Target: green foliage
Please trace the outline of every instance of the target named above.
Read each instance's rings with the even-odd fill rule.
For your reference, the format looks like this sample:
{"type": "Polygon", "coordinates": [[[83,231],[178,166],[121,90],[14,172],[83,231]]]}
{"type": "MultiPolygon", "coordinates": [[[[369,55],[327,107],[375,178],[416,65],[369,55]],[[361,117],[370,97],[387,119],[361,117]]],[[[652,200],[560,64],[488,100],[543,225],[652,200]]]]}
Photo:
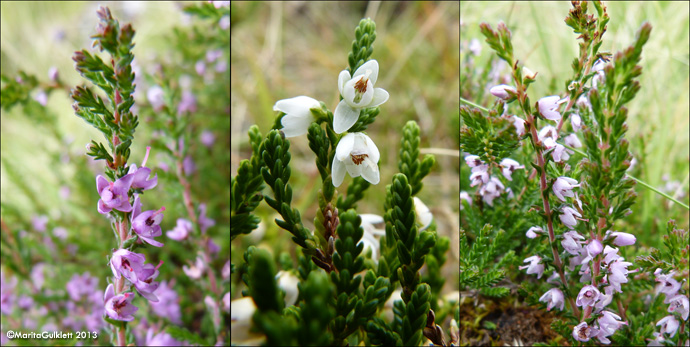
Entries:
{"type": "MultiPolygon", "coordinates": [[[[333,185],[329,167],[329,154],[330,142],[326,132],[318,123],[312,123],[308,129],[308,134],[309,146],[316,155],[316,165],[322,178],[323,190],[326,201],[331,201],[335,192],[335,188],[333,185]]],[[[332,147],[330,151],[335,151],[332,147]]]]}
{"type": "Polygon", "coordinates": [[[407,177],[412,188],[412,195],[416,195],[423,187],[422,180],[429,173],[435,162],[434,155],[427,154],[421,162],[419,159],[419,146],[420,142],[419,127],[415,121],[408,121],[403,128],[403,136],[401,142],[401,148],[399,154],[399,160],[398,165],[400,172],[407,177]]]}
{"type": "Polygon", "coordinates": [[[488,164],[493,163],[498,163],[503,159],[510,156],[518,147],[520,143],[515,131],[515,129],[510,121],[502,117],[497,117],[497,112],[492,110],[488,116],[484,115],[479,109],[472,109],[463,105],[460,109],[460,115],[464,124],[460,130],[461,136],[461,142],[460,149],[464,152],[480,156],[481,160],[488,164]]]}
{"type": "Polygon", "coordinates": [[[259,150],[259,146],[256,140],[262,137],[257,126],[252,126],[249,130],[249,135],[252,140],[252,144],[253,152],[250,160],[242,160],[239,167],[237,176],[231,178],[231,238],[233,239],[241,234],[247,234],[258,227],[260,220],[258,216],[252,214],[263,198],[261,191],[264,189],[262,176],[260,173],[262,162],[259,150]]]}
{"type": "Polygon", "coordinates": [[[0,93],[0,101],[2,109],[6,111],[10,110],[15,105],[19,103],[24,103],[30,101],[30,93],[38,84],[38,82],[34,75],[29,75],[23,71],[18,72],[18,77],[14,79],[4,75],[1,76],[1,80],[5,84],[0,93]]]}
{"type": "Polygon", "coordinates": [[[297,333],[297,339],[300,346],[321,346],[330,345],[332,337],[327,330],[328,324],[335,315],[335,311],[332,306],[334,290],[333,285],[326,274],[320,271],[315,271],[310,273],[307,280],[298,284],[300,294],[305,300],[300,306],[300,313],[301,321],[297,333]]]}
{"type": "Polygon", "coordinates": [[[427,316],[430,306],[429,302],[431,295],[429,285],[424,283],[419,285],[410,297],[410,300],[404,304],[404,310],[402,316],[395,317],[402,320],[402,324],[399,331],[403,346],[420,346],[423,336],[423,328],[426,326],[427,316]]]}
{"type": "Polygon", "coordinates": [[[253,298],[258,311],[267,311],[282,312],[284,305],[283,296],[281,291],[278,287],[275,278],[276,274],[275,265],[269,253],[265,250],[250,246],[245,253],[244,257],[248,267],[247,285],[249,289],[249,295],[253,298]]]}
{"type": "Polygon", "coordinates": [[[348,71],[351,75],[362,65],[367,61],[373,52],[373,44],[376,38],[376,26],[374,21],[369,18],[360,21],[358,26],[355,29],[355,39],[352,43],[352,48],[348,55],[348,62],[349,66],[348,71]]]}
{"type": "MultiPolygon", "coordinates": [[[[500,231],[494,235],[493,227],[487,223],[480,231],[472,245],[468,243],[467,236],[464,230],[461,230],[460,239],[460,253],[467,255],[460,260],[460,284],[461,288],[468,287],[475,290],[479,290],[484,295],[495,297],[503,297],[509,293],[508,288],[496,287],[499,282],[505,278],[505,271],[503,270],[501,262],[494,262],[498,255],[496,252],[496,245],[501,242],[503,235],[500,231]]],[[[504,260],[514,260],[514,254],[512,251],[504,256],[504,260]]]]}
{"type": "Polygon", "coordinates": [[[276,219],[276,223],[282,228],[290,232],[293,236],[293,241],[310,252],[307,253],[311,254],[315,248],[313,239],[309,231],[301,223],[299,211],[290,207],[292,196],[292,190],[288,182],[291,174],[289,164],[291,156],[289,152],[290,143],[279,130],[271,130],[268,134],[265,140],[261,143],[260,150],[265,166],[261,168],[261,173],[266,183],[274,192],[274,199],[266,196],[264,201],[282,215],[283,220],[276,219]]]}
{"type": "Polygon", "coordinates": [[[511,41],[511,33],[503,22],[499,23],[497,28],[498,32],[494,31],[489,24],[483,22],[480,26],[481,32],[486,38],[486,41],[489,45],[497,54],[501,58],[506,61],[509,65],[513,66],[513,49],[511,41]]]}
{"type": "Polygon", "coordinates": [[[371,184],[362,177],[358,176],[353,179],[351,184],[347,187],[347,193],[344,199],[342,195],[338,197],[337,202],[337,208],[340,210],[346,210],[356,208],[356,203],[364,197],[364,193],[368,187],[369,188],[371,184]]]}
{"type": "Polygon", "coordinates": [[[198,346],[208,345],[210,342],[184,328],[172,325],[168,325],[165,330],[172,338],[178,341],[187,342],[193,345],[200,345],[198,346]]]}

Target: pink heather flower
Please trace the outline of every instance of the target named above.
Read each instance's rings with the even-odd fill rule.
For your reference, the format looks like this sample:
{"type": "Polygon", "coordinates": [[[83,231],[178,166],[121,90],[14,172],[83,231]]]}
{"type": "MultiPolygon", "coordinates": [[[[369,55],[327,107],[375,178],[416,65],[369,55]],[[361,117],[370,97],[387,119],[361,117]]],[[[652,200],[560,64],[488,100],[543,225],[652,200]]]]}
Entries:
{"type": "Polygon", "coordinates": [[[139,309],[131,303],[134,297],[134,293],[126,293],[115,295],[113,284],[109,284],[104,295],[105,309],[108,316],[112,319],[126,321],[130,321],[134,320],[133,314],[139,309]]]}
{"type": "Polygon", "coordinates": [[[575,187],[580,187],[581,185],[574,179],[565,176],[561,176],[556,179],[552,189],[555,195],[562,201],[566,201],[565,197],[574,197],[575,195],[572,189],[575,187]]]}
{"type": "Polygon", "coordinates": [[[159,265],[155,266],[155,267],[151,264],[145,264],[139,272],[138,276],[138,280],[133,283],[137,291],[143,296],[150,301],[154,302],[158,302],[159,300],[154,293],[157,289],[159,285],[159,282],[153,282],[154,279],[158,277],[159,273],[158,270],[163,263],[163,261],[160,261],[159,265]]]}
{"type": "Polygon", "coordinates": [[[567,102],[569,98],[560,99],[558,95],[542,97],[538,102],[538,106],[540,114],[545,118],[549,120],[556,121],[560,121],[561,115],[558,111],[560,104],[567,102]]]}
{"type": "Polygon", "coordinates": [[[41,289],[43,285],[45,280],[44,277],[44,272],[45,264],[43,263],[38,263],[33,266],[33,267],[31,271],[30,277],[34,284],[36,288],[40,290],[41,289]]]}
{"type": "Polygon", "coordinates": [[[177,109],[177,114],[180,115],[187,112],[192,112],[190,113],[196,112],[197,108],[197,101],[195,96],[192,92],[188,91],[184,91],[183,93],[177,109]]]}
{"type": "Polygon", "coordinates": [[[68,233],[66,229],[62,227],[57,227],[53,229],[53,235],[58,238],[62,240],[64,240],[68,237],[68,233]]]}
{"type": "MultiPolygon", "coordinates": [[[[468,204],[468,206],[471,206],[472,204],[472,200],[467,192],[463,191],[461,191],[460,194],[460,198],[461,200],[465,200],[468,204]]],[[[460,205],[460,209],[462,210],[464,208],[462,202],[460,205]]]]}
{"type": "Polygon", "coordinates": [[[511,177],[513,172],[518,169],[524,169],[525,167],[516,161],[512,159],[508,158],[506,158],[501,161],[500,165],[502,168],[502,174],[510,181],[512,181],[512,177],[511,177]]]}
{"type": "Polygon", "coordinates": [[[564,308],[564,296],[561,290],[557,288],[552,288],[540,297],[539,301],[542,302],[547,303],[547,311],[550,311],[554,307],[558,307],[562,311],[564,308]]]}
{"type": "Polygon", "coordinates": [[[607,238],[611,237],[615,238],[613,242],[614,245],[619,246],[626,246],[635,244],[636,240],[635,236],[631,234],[622,232],[616,232],[614,231],[607,235],[607,238]]]}
{"type": "Polygon", "coordinates": [[[219,60],[216,64],[215,67],[215,71],[219,73],[221,73],[227,71],[227,62],[223,60],[219,60]]]}
{"type": "Polygon", "coordinates": [[[230,264],[230,260],[228,260],[225,264],[222,269],[222,278],[228,280],[229,280],[231,271],[230,264]]]}
{"type": "Polygon", "coordinates": [[[537,274],[539,280],[542,276],[545,268],[543,264],[539,264],[542,258],[537,255],[534,256],[526,258],[523,262],[525,263],[529,262],[531,264],[523,266],[519,266],[520,271],[521,270],[527,267],[527,274],[537,274]]]}
{"type": "Polygon", "coordinates": [[[182,343],[176,340],[169,334],[165,332],[161,332],[154,336],[153,334],[154,332],[153,327],[149,327],[146,337],[146,341],[145,346],[182,346],[182,343]]]}
{"type": "Polygon", "coordinates": [[[564,238],[561,243],[565,250],[572,255],[578,256],[581,250],[583,241],[578,241],[575,239],[584,240],[584,237],[575,231],[571,230],[563,234],[564,238]]]}
{"type": "Polygon", "coordinates": [[[582,125],[581,118],[579,114],[575,113],[574,112],[571,116],[571,124],[574,132],[575,131],[576,132],[580,130],[582,125]]]}
{"type": "Polygon", "coordinates": [[[91,276],[89,272],[85,272],[82,276],[77,275],[79,274],[74,274],[71,279],[66,285],[66,289],[70,297],[74,301],[79,301],[83,297],[87,297],[95,291],[98,284],[98,278],[91,276]]]}
{"type": "Polygon", "coordinates": [[[4,280],[6,279],[3,273],[0,273],[0,313],[9,315],[12,313],[13,307],[16,301],[15,290],[14,290],[18,281],[16,277],[12,276],[9,280],[4,280]]]}
{"type": "Polygon", "coordinates": [[[231,24],[230,20],[230,16],[226,15],[219,20],[219,25],[221,29],[226,30],[230,28],[230,24],[231,24]]]}
{"type": "Polygon", "coordinates": [[[156,211],[152,210],[141,212],[142,205],[137,194],[136,195],[132,214],[131,218],[132,228],[142,240],[156,247],[162,247],[164,244],[152,239],[162,235],[160,224],[162,222],[164,207],[156,211]]]}
{"type": "Polygon", "coordinates": [[[598,319],[599,327],[599,332],[596,337],[604,344],[609,344],[611,341],[606,337],[613,335],[622,325],[626,325],[629,323],[621,321],[621,317],[609,311],[603,311],[602,313],[603,315],[598,319]]]}
{"type": "Polygon", "coordinates": [[[477,185],[484,184],[488,183],[490,179],[488,172],[489,167],[485,164],[472,168],[472,172],[470,176],[470,179],[472,182],[470,186],[472,187],[477,185]]]}
{"type": "Polygon", "coordinates": [[[582,144],[576,134],[570,134],[564,138],[564,143],[569,146],[574,148],[578,148],[582,147],[582,144]]]}
{"type": "Polygon", "coordinates": [[[204,75],[206,66],[204,61],[203,59],[198,61],[197,61],[195,65],[195,70],[197,73],[197,74],[201,76],[204,75]]]}
{"type": "Polygon", "coordinates": [[[551,153],[552,159],[553,157],[554,162],[558,163],[562,161],[565,161],[569,159],[571,153],[574,153],[562,145],[557,143],[555,146],[555,148],[551,153]]]}
{"type": "Polygon", "coordinates": [[[157,85],[150,88],[147,92],[147,98],[149,102],[155,111],[161,111],[164,106],[165,106],[164,93],[163,89],[157,85]]]}
{"type": "Polygon", "coordinates": [[[599,334],[599,330],[593,327],[589,327],[586,322],[582,322],[574,327],[572,336],[577,340],[581,342],[587,342],[591,338],[596,336],[599,334]]]}
{"type": "Polygon", "coordinates": [[[608,276],[608,280],[610,284],[617,292],[622,293],[620,283],[628,283],[627,275],[629,271],[627,267],[634,264],[628,262],[622,261],[623,259],[621,258],[614,262],[609,265],[610,274],[608,276]]]}
{"type": "Polygon", "coordinates": [[[224,296],[223,298],[224,310],[229,313],[230,311],[230,292],[227,292],[224,296]]]}
{"type": "Polygon", "coordinates": [[[604,287],[604,293],[606,294],[601,294],[599,300],[595,305],[595,312],[599,312],[602,310],[611,303],[614,295],[614,289],[611,285],[604,287]]]}
{"type": "Polygon", "coordinates": [[[667,312],[676,312],[680,313],[683,320],[687,320],[690,310],[690,303],[688,297],[682,294],[678,294],[666,300],[670,304],[667,312]]]}
{"type": "Polygon", "coordinates": [[[574,228],[577,224],[577,222],[575,216],[579,217],[583,216],[574,209],[568,206],[564,206],[562,209],[563,213],[559,215],[559,218],[564,225],[570,228],[574,228]]]}
{"type": "Polygon", "coordinates": [[[153,312],[160,317],[167,318],[173,323],[178,325],[182,323],[181,318],[181,312],[179,304],[179,299],[178,295],[166,281],[162,281],[154,292],[154,295],[160,300],[157,302],[150,302],[153,312]]]}
{"type": "Polygon", "coordinates": [[[185,175],[187,176],[191,175],[195,170],[196,172],[196,166],[194,161],[191,156],[192,155],[187,155],[183,161],[183,170],[185,175]]]}
{"type": "Polygon", "coordinates": [[[220,49],[216,49],[218,50],[208,50],[206,53],[206,61],[210,63],[211,63],[222,57],[223,53],[224,52],[220,49]]]}
{"type": "Polygon", "coordinates": [[[145,260],[145,255],[132,252],[125,249],[119,249],[113,253],[110,263],[111,269],[116,279],[120,279],[121,275],[133,283],[135,283],[139,280],[138,276],[143,268],[145,260]]]}
{"type": "Polygon", "coordinates": [[[212,132],[208,130],[204,130],[201,134],[200,136],[200,140],[202,144],[208,148],[211,148],[215,141],[215,136],[212,132]]]}
{"type": "Polygon", "coordinates": [[[32,225],[35,230],[40,232],[44,232],[46,230],[46,226],[48,221],[49,220],[47,216],[43,215],[39,216],[36,216],[32,217],[32,225]]]}
{"type": "Polygon", "coordinates": [[[674,336],[679,326],[679,323],[676,318],[672,315],[668,315],[660,320],[661,321],[657,322],[656,326],[661,326],[660,334],[662,335],[666,333],[667,333],[672,337],[674,336]]]}
{"type": "Polygon", "coordinates": [[[477,39],[475,38],[470,41],[468,48],[473,55],[478,56],[481,54],[481,49],[482,49],[480,41],[477,39]]]}
{"type": "Polygon", "coordinates": [[[603,247],[600,241],[595,239],[594,239],[589,242],[589,243],[586,248],[589,255],[593,258],[597,255],[601,253],[603,249],[603,247]]]}
{"type": "Polygon", "coordinates": [[[478,166],[480,166],[484,164],[483,161],[481,161],[480,157],[475,155],[467,155],[464,159],[466,160],[465,161],[470,168],[474,168],[478,166]]]}
{"type": "Polygon", "coordinates": [[[59,194],[60,196],[63,200],[67,200],[70,196],[71,195],[71,191],[69,187],[67,186],[61,186],[59,190],[59,194]]]}
{"type": "Polygon", "coordinates": [[[521,118],[513,114],[512,118],[513,124],[519,137],[525,134],[525,121],[521,118]]]}
{"type": "Polygon", "coordinates": [[[512,96],[507,92],[510,91],[516,95],[517,91],[514,87],[507,85],[503,84],[492,87],[490,90],[490,93],[495,96],[501,99],[506,100],[510,99],[512,96]]]}
{"type": "Polygon", "coordinates": [[[598,301],[600,296],[600,292],[595,286],[591,285],[585,285],[581,290],[578,295],[575,305],[584,307],[589,306],[593,306],[598,301]]]}
{"type": "Polygon", "coordinates": [[[193,226],[191,221],[182,218],[178,218],[176,226],[172,231],[167,231],[166,233],[167,237],[177,241],[181,241],[186,239],[189,235],[189,233],[193,230],[193,226]]]}
{"type": "Polygon", "coordinates": [[[34,101],[35,99],[37,102],[43,106],[47,106],[48,96],[45,91],[41,90],[40,89],[34,97],[34,101]]]}
{"type": "Polygon", "coordinates": [[[139,169],[135,164],[130,165],[128,173],[133,176],[131,187],[133,189],[139,189],[146,190],[154,188],[157,184],[157,173],[153,178],[149,180],[148,178],[150,175],[152,169],[145,167],[150,151],[151,146],[147,146],[146,155],[139,169]]]}
{"type": "Polygon", "coordinates": [[[602,267],[606,267],[613,262],[614,262],[620,258],[620,256],[616,253],[618,253],[618,249],[606,245],[604,249],[604,258],[602,262],[602,267]]]}
{"type": "Polygon", "coordinates": [[[679,282],[673,278],[674,272],[675,271],[671,271],[668,275],[661,275],[661,269],[657,269],[655,272],[656,277],[655,281],[659,283],[656,287],[655,290],[657,294],[661,292],[662,293],[666,294],[667,297],[672,297],[676,295],[681,286],[679,282]]]}
{"type": "Polygon", "coordinates": [[[213,240],[209,238],[206,245],[209,253],[212,255],[213,255],[217,254],[220,250],[220,246],[217,245],[213,240]]]}
{"type": "Polygon", "coordinates": [[[98,202],[98,211],[102,214],[108,214],[113,209],[114,209],[124,212],[130,212],[133,208],[129,201],[128,192],[135,176],[127,174],[117,180],[113,183],[108,181],[105,177],[98,175],[96,179],[98,193],[101,198],[98,202]]]}
{"type": "Polygon", "coordinates": [[[543,145],[546,149],[550,149],[556,146],[556,141],[558,137],[558,133],[555,127],[551,126],[552,125],[547,125],[540,130],[538,134],[538,139],[543,145]]]}
{"type": "Polygon", "coordinates": [[[493,199],[498,198],[505,188],[501,182],[496,177],[491,177],[490,181],[485,185],[482,186],[479,192],[483,199],[489,206],[493,206],[493,199]]]}
{"type": "Polygon", "coordinates": [[[533,239],[537,237],[538,235],[538,233],[544,233],[543,229],[541,227],[535,226],[536,227],[531,227],[526,233],[526,235],[528,238],[533,239]]]}
{"type": "Polygon", "coordinates": [[[21,309],[23,310],[27,310],[31,308],[32,307],[34,303],[33,299],[29,296],[25,295],[21,295],[23,296],[20,296],[17,302],[17,306],[21,309]]]}
{"type": "Polygon", "coordinates": [[[50,68],[48,72],[49,79],[54,82],[58,80],[59,76],[59,73],[57,67],[54,66],[50,68]]]}
{"type": "Polygon", "coordinates": [[[206,204],[202,203],[200,203],[198,209],[199,207],[199,214],[198,221],[201,233],[205,235],[205,232],[208,228],[213,226],[216,224],[215,220],[207,217],[206,214],[206,204]]]}
{"type": "Polygon", "coordinates": [[[191,278],[192,279],[196,280],[200,279],[203,274],[205,271],[205,264],[202,256],[200,254],[196,259],[196,263],[193,265],[189,267],[186,265],[183,266],[183,270],[187,276],[191,278]]]}

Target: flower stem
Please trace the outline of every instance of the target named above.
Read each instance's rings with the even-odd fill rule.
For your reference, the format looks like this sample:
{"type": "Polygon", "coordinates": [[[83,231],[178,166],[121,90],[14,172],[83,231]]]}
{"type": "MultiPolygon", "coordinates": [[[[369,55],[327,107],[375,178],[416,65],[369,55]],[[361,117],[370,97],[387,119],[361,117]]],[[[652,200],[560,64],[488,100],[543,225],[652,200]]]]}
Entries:
{"type": "Polygon", "coordinates": [[[485,112],[489,112],[489,110],[479,105],[465,99],[461,97],[460,100],[462,102],[468,105],[472,106],[481,110],[485,112]]]}

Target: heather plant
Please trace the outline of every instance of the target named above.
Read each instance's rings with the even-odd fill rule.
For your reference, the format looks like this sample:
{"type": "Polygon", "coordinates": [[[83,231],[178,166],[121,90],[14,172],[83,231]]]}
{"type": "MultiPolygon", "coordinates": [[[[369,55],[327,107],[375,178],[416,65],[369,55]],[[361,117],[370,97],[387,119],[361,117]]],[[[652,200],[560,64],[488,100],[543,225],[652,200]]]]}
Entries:
{"type": "Polygon", "coordinates": [[[270,244],[252,245],[244,249],[233,244],[233,253],[243,254],[242,264],[231,264],[232,273],[243,283],[233,284],[232,319],[233,342],[238,344],[293,345],[392,345],[415,346],[428,343],[446,345],[457,340],[457,307],[454,300],[442,297],[441,290],[446,280],[441,273],[451,241],[437,234],[437,226],[429,209],[416,195],[426,188],[423,179],[434,169],[434,155],[420,156],[420,126],[413,120],[393,130],[401,136],[397,160],[398,171],[386,185],[382,216],[368,213],[359,207],[362,200],[389,177],[380,166],[381,153],[377,144],[384,140],[366,132],[377,120],[390,116],[386,108],[395,97],[381,81],[381,72],[388,68],[389,63],[376,59],[374,46],[377,35],[375,22],[367,17],[355,27],[350,53],[340,61],[346,68],[332,73],[332,89],[340,98],[332,111],[326,103],[304,95],[275,101],[273,128],[264,134],[253,124],[247,133],[252,156],[241,161],[232,182],[232,239],[261,238],[267,223],[278,225],[280,233],[289,233],[296,259],[286,252],[276,257],[270,244]],[[318,178],[311,184],[317,187],[318,208],[311,229],[303,216],[310,212],[298,209],[296,202],[305,192],[294,190],[290,178],[302,175],[302,171],[292,170],[294,154],[291,142],[297,140],[305,136],[314,155],[318,178]],[[264,202],[275,211],[275,217],[263,219],[257,212],[264,202]]]}
{"type": "MultiPolygon", "coordinates": [[[[185,14],[188,24],[176,26],[162,41],[166,48],[152,54],[165,57],[151,64],[133,52],[152,52],[150,48],[134,47],[142,39],[131,24],[121,23],[109,8],[101,7],[87,18],[98,26],[91,34],[93,49],[80,49],[71,56],[76,72],[51,68],[44,78],[22,71],[9,73],[3,63],[2,84],[3,123],[16,125],[25,121],[16,115],[26,115],[40,139],[27,149],[22,160],[17,161],[17,148],[3,145],[2,254],[2,345],[44,344],[229,345],[230,275],[227,198],[229,175],[228,157],[222,147],[228,146],[229,116],[229,2],[207,2],[178,6],[176,15],[185,14]],[[93,139],[76,150],[70,145],[85,134],[93,139]],[[52,170],[26,171],[40,161],[52,170]],[[59,107],[60,98],[73,103],[72,107],[59,107]],[[75,134],[69,131],[71,118],[77,120],[75,134]],[[51,179],[44,183],[43,173],[50,172],[51,179]]],[[[22,13],[28,8],[3,4],[3,13],[22,13]]],[[[17,141],[16,133],[3,130],[3,136],[17,141]]],[[[62,63],[56,55],[56,64],[69,65],[69,54],[62,63]]],[[[9,51],[7,41],[3,39],[3,52],[9,51]]]]}
{"type": "Polygon", "coordinates": [[[550,95],[538,95],[529,88],[547,77],[544,71],[532,71],[519,60],[523,47],[513,46],[511,30],[502,21],[494,30],[489,23],[481,23],[480,30],[486,44],[496,55],[481,71],[474,67],[483,47],[479,40],[471,40],[464,61],[467,67],[462,78],[460,146],[466,164],[461,177],[461,250],[460,281],[467,294],[461,312],[461,346],[500,340],[507,344],[523,342],[540,345],[585,344],[642,345],[686,345],[690,335],[685,327],[688,321],[688,233],[669,220],[663,249],[648,251],[640,244],[644,231],[625,220],[632,214],[637,199],[636,184],[652,190],[675,203],[674,208],[688,211],[688,206],[633,176],[630,170],[634,160],[627,135],[628,105],[644,87],[639,81],[643,48],[650,39],[653,27],[648,23],[642,23],[629,47],[615,53],[601,50],[611,18],[601,1],[585,2],[573,1],[565,22],[577,36],[579,50],[571,65],[573,71],[560,88],[552,83],[550,95]],[[507,326],[511,321],[506,315],[517,315],[524,325],[531,321],[540,334],[516,332],[507,326]],[[499,308],[498,319],[482,321],[474,317],[490,314],[480,302],[494,301],[499,308]],[[501,298],[513,298],[526,307],[517,314],[501,298]],[[510,73],[501,76],[498,59],[504,63],[510,73]],[[532,312],[542,308],[548,313],[532,312]]]}

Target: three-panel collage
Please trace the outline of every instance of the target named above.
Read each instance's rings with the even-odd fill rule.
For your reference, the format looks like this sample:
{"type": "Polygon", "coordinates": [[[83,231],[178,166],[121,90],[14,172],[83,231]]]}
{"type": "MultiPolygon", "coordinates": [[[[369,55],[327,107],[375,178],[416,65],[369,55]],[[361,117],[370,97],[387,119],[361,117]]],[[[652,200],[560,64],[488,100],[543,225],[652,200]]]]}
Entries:
{"type": "Polygon", "coordinates": [[[690,346],[690,206],[690,2],[574,1],[461,1],[207,1],[1,2],[0,251],[0,341],[2,346],[690,346]]]}

